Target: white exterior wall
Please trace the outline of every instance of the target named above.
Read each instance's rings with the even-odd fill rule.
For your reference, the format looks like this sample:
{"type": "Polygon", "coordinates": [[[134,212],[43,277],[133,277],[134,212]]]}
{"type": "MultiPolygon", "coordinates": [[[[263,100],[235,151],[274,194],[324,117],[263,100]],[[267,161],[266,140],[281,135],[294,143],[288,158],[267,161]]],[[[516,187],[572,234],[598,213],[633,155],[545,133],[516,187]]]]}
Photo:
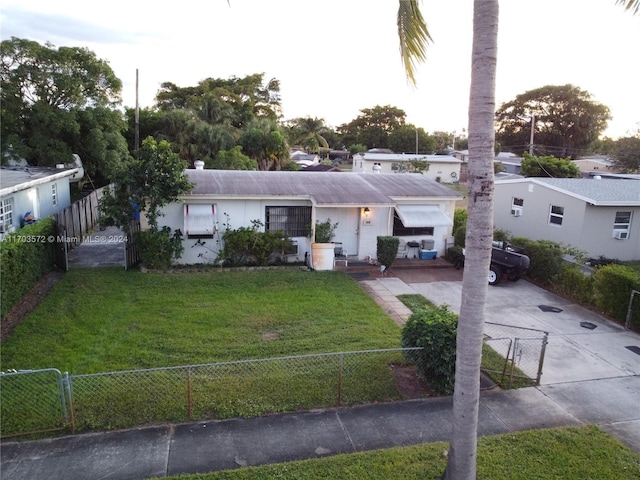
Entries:
{"type": "Polygon", "coordinates": [[[494,199],[494,227],[509,231],[511,235],[537,240],[547,240],[574,247],[588,252],[589,256],[596,257],[602,255],[624,261],[640,259],[640,208],[621,206],[612,207],[590,206],[584,201],[538,184],[522,182],[514,183],[496,184],[494,199]],[[632,211],[632,221],[628,239],[620,240],[613,238],[613,228],[616,211],[632,211]],[[549,213],[551,205],[564,207],[564,218],[561,226],[549,224],[549,213]],[[511,215],[512,197],[522,198],[524,202],[521,217],[511,215]]]}
{"type": "MultiPolygon", "coordinates": [[[[160,227],[169,226],[172,230],[179,229],[184,232],[184,203],[195,204],[215,204],[216,218],[219,234],[212,239],[190,239],[183,237],[184,250],[183,257],[176,263],[188,265],[192,264],[213,263],[218,254],[220,235],[226,229],[227,217],[232,229],[251,226],[251,220],[259,220],[265,224],[265,206],[310,206],[310,202],[305,200],[208,200],[194,198],[181,203],[173,203],[162,210],[164,214],[158,221],[160,227]]],[[[364,216],[363,207],[343,206],[339,207],[316,207],[313,213],[315,220],[323,221],[330,217],[333,224],[338,222],[334,242],[341,242],[347,255],[363,260],[369,257],[376,258],[378,236],[393,236],[394,207],[369,206],[370,212],[368,216],[364,216]]],[[[433,236],[401,237],[406,241],[430,238],[434,240],[434,249],[438,250],[438,257],[445,254],[447,240],[451,234],[451,227],[435,227],[433,236]]],[[[289,257],[290,261],[305,261],[305,254],[311,255],[311,237],[294,237],[298,245],[298,255],[289,257]]],[[[439,203],[440,208],[453,220],[455,201],[439,203]]]]}
{"type": "Polygon", "coordinates": [[[3,196],[2,199],[13,198],[13,208],[12,215],[14,231],[20,230],[21,220],[27,212],[31,212],[37,220],[51,216],[70,205],[70,188],[68,178],[62,178],[9,194],[3,196]],[[55,183],[56,187],[56,193],[57,201],[56,205],[53,204],[52,187],[55,183]]]}
{"type": "MultiPolygon", "coordinates": [[[[426,159],[429,164],[429,169],[422,174],[426,177],[443,183],[453,183],[459,181],[460,175],[461,163],[457,162],[439,162],[432,156],[426,159]]],[[[362,155],[356,154],[353,158],[353,164],[352,171],[359,173],[374,173],[374,167],[376,163],[380,165],[379,173],[385,173],[389,174],[393,173],[400,174],[393,170],[393,164],[400,163],[403,161],[408,162],[412,159],[408,157],[404,160],[400,159],[369,159],[362,155]]]]}

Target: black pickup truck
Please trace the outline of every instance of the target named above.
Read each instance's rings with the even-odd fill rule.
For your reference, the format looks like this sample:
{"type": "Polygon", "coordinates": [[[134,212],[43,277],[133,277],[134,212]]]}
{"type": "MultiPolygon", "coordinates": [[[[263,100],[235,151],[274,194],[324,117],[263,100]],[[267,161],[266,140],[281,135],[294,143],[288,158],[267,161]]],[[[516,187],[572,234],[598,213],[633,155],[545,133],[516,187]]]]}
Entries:
{"type": "MultiPolygon", "coordinates": [[[[504,277],[511,281],[517,281],[526,273],[530,265],[530,261],[529,257],[523,254],[521,249],[505,242],[500,242],[494,241],[493,244],[490,268],[488,275],[488,281],[490,285],[497,285],[504,277]]],[[[461,258],[457,259],[455,263],[456,268],[461,268],[464,264],[464,248],[461,258]]]]}

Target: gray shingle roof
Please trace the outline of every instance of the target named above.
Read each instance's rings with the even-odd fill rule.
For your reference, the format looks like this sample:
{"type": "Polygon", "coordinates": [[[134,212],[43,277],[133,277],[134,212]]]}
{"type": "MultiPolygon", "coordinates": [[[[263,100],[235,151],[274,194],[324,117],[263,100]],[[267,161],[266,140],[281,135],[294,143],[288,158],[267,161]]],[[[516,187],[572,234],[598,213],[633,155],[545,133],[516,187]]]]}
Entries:
{"type": "Polygon", "coordinates": [[[604,206],[640,206],[640,180],[616,179],[586,179],[564,178],[529,178],[525,180],[530,180],[550,187],[554,189],[584,200],[595,205],[604,206]]]}
{"type": "Polygon", "coordinates": [[[224,197],[253,198],[289,198],[296,197],[307,198],[318,205],[393,205],[402,198],[423,197],[432,197],[456,199],[462,196],[456,192],[422,175],[416,174],[376,174],[344,172],[328,172],[324,173],[279,171],[273,172],[217,170],[196,170],[190,169],[186,171],[190,181],[196,184],[191,194],[224,197]]]}

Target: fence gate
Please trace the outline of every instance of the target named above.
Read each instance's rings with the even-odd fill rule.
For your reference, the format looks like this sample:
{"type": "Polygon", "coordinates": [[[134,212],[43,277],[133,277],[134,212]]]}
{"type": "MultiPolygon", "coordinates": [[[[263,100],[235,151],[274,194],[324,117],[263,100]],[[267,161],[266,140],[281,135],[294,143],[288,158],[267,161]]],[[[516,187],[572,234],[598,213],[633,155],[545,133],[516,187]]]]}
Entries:
{"type": "Polygon", "coordinates": [[[512,388],[514,384],[523,385],[540,385],[545,353],[548,340],[548,332],[534,329],[485,322],[485,334],[483,352],[483,371],[493,378],[498,383],[508,388],[512,388]]]}
{"type": "Polygon", "coordinates": [[[55,221],[55,234],[56,236],[54,242],[54,262],[55,266],[65,272],[68,272],[68,257],[69,249],[67,243],[67,239],[66,230],[63,225],[55,221]]]}
{"type": "Polygon", "coordinates": [[[136,239],[136,235],[140,230],[140,221],[135,221],[130,224],[129,232],[126,234],[125,249],[125,269],[129,269],[136,265],[140,262],[139,247],[136,239]]]}
{"type": "Polygon", "coordinates": [[[2,431],[2,438],[12,437],[22,435],[56,431],[65,429],[68,424],[68,413],[65,392],[65,385],[61,372],[56,369],[43,369],[11,372],[0,372],[0,404],[2,431]]]}

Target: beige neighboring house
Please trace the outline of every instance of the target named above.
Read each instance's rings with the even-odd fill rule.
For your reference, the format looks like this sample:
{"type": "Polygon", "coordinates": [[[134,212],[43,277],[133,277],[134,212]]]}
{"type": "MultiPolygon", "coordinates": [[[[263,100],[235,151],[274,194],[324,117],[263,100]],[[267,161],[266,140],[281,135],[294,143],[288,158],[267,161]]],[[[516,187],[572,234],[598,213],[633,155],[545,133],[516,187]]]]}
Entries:
{"type": "Polygon", "coordinates": [[[616,171],[613,167],[610,159],[606,156],[591,156],[577,159],[572,161],[579,169],[581,173],[594,175],[608,173],[615,173],[616,171]]]}
{"type": "Polygon", "coordinates": [[[384,174],[399,173],[408,173],[410,170],[410,161],[415,160],[429,162],[429,169],[423,173],[423,175],[439,183],[456,183],[459,181],[460,173],[461,160],[451,155],[437,155],[394,153],[365,152],[353,155],[353,166],[352,171],[356,173],[380,173],[384,174]]]}
{"type": "Polygon", "coordinates": [[[509,231],[511,235],[536,240],[547,240],[575,247],[587,252],[590,257],[604,256],[625,261],[640,260],[640,180],[632,179],[588,178],[529,178],[495,181],[494,212],[494,227],[509,231]]]}

